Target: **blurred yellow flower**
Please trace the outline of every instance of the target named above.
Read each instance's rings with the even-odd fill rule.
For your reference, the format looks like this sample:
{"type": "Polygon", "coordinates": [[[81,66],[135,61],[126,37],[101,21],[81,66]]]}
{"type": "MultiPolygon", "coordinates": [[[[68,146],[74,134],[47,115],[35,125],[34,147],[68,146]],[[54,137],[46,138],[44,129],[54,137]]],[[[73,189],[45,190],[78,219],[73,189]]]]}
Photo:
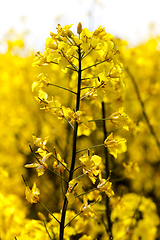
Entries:
{"type": "Polygon", "coordinates": [[[37,79],[34,83],[33,81],[32,88],[32,93],[36,87],[39,86],[39,88],[44,89],[42,88],[46,88],[49,84],[50,82],[48,76],[43,73],[41,73],[37,75],[37,79]]]}
{"type": "Polygon", "coordinates": [[[129,178],[135,179],[137,175],[140,171],[140,169],[137,162],[129,162],[128,166],[126,163],[123,163],[124,168],[125,168],[124,172],[126,177],[129,178]]]}

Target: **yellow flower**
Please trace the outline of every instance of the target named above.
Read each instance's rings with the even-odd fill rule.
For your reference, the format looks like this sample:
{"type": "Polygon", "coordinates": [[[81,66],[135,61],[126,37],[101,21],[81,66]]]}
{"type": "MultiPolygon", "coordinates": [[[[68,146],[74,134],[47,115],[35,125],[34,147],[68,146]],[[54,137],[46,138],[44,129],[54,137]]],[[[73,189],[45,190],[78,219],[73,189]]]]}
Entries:
{"type": "Polygon", "coordinates": [[[67,25],[66,25],[62,28],[60,24],[59,23],[57,29],[58,35],[62,35],[60,36],[65,37],[72,35],[71,34],[70,28],[71,28],[73,24],[67,25]]]}
{"type": "Polygon", "coordinates": [[[104,179],[100,179],[100,183],[97,185],[97,189],[100,191],[104,191],[107,196],[110,197],[114,195],[114,191],[111,189],[112,185],[112,183],[108,180],[104,179]]]}
{"type": "Polygon", "coordinates": [[[68,200],[69,203],[72,204],[74,203],[75,199],[75,193],[79,195],[81,192],[82,194],[82,182],[80,182],[75,179],[74,179],[69,182],[69,186],[67,190],[66,196],[68,200]]]}
{"type": "Polygon", "coordinates": [[[63,107],[59,101],[58,100],[54,100],[53,96],[51,100],[52,101],[45,101],[45,106],[39,109],[44,110],[46,110],[48,113],[51,109],[52,110],[54,114],[58,117],[58,119],[62,120],[64,117],[63,107]]]}
{"type": "Polygon", "coordinates": [[[46,151],[43,151],[42,149],[42,153],[39,154],[44,156],[43,157],[42,159],[37,159],[40,160],[30,164],[26,164],[25,167],[28,168],[36,168],[36,169],[38,176],[40,176],[44,174],[44,172],[48,167],[46,163],[44,162],[53,154],[51,153],[47,153],[46,155],[46,151]]]}
{"type": "Polygon", "coordinates": [[[44,88],[48,86],[50,82],[48,77],[46,77],[48,76],[42,73],[40,73],[37,77],[37,81],[33,82],[32,87],[32,93],[36,87],[39,86],[40,88],[44,88]]]}
{"type": "Polygon", "coordinates": [[[126,163],[123,163],[123,165],[125,169],[125,171],[124,171],[127,178],[132,178],[132,179],[136,178],[136,176],[140,171],[138,164],[139,163],[133,162],[129,162],[129,163],[127,166],[126,163]]]}
{"type": "Polygon", "coordinates": [[[97,215],[91,204],[88,204],[88,200],[86,196],[84,196],[83,199],[84,202],[80,209],[80,210],[82,213],[84,215],[88,217],[92,217],[97,216],[97,215]]]}
{"type": "Polygon", "coordinates": [[[54,161],[53,166],[54,170],[58,172],[59,174],[64,173],[62,172],[66,169],[64,168],[68,166],[67,165],[61,157],[60,154],[57,154],[57,159],[60,161],[55,160],[57,161],[54,161]]]}
{"type": "Polygon", "coordinates": [[[70,123],[77,121],[75,122],[80,123],[81,121],[82,116],[83,112],[81,111],[76,111],[76,112],[70,109],[69,107],[67,108],[63,106],[62,108],[65,118],[69,120],[67,121],[70,121],[70,123]]]}
{"type": "Polygon", "coordinates": [[[113,113],[114,114],[111,114],[109,118],[110,118],[110,121],[114,124],[118,126],[122,126],[124,129],[129,130],[128,123],[129,125],[129,118],[125,112],[124,114],[124,107],[120,107],[118,111],[113,113]]]}
{"type": "Polygon", "coordinates": [[[34,134],[33,137],[33,144],[38,147],[44,150],[46,149],[46,145],[48,140],[48,137],[46,137],[43,141],[41,138],[37,138],[34,134]]]}
{"type": "Polygon", "coordinates": [[[30,189],[27,185],[25,192],[26,197],[27,201],[31,203],[32,204],[33,203],[37,203],[39,200],[39,196],[38,196],[40,193],[39,189],[36,187],[36,183],[34,182],[32,189],[31,191],[30,189]]]}
{"type": "Polygon", "coordinates": [[[37,66],[47,65],[48,63],[47,62],[47,58],[42,54],[38,51],[35,55],[35,58],[34,58],[32,66],[34,67],[37,66]]]}
{"type": "Polygon", "coordinates": [[[79,158],[79,159],[81,162],[81,164],[83,168],[83,173],[88,175],[88,176],[91,180],[93,183],[94,185],[96,181],[96,177],[97,178],[96,176],[100,173],[101,173],[101,169],[100,171],[99,166],[101,163],[101,157],[97,156],[99,155],[94,155],[91,157],[86,154],[79,158]]]}
{"type": "Polygon", "coordinates": [[[113,155],[116,159],[117,158],[117,154],[120,147],[121,147],[121,152],[126,151],[126,147],[125,142],[126,144],[126,139],[124,138],[118,138],[114,139],[113,137],[113,133],[111,133],[104,142],[105,147],[107,147],[109,151],[109,153],[113,155]],[[122,146],[119,146],[120,145],[122,146]]]}

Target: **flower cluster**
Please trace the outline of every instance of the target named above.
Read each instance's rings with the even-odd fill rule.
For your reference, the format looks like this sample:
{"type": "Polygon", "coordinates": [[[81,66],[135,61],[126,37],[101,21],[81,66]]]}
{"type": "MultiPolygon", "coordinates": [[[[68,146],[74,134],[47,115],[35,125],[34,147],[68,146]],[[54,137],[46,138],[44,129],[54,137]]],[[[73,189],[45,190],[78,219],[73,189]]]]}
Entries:
{"type": "Polygon", "coordinates": [[[7,106],[2,103],[2,122],[4,126],[2,130],[1,175],[1,191],[0,196],[1,202],[2,238],[11,239],[14,235],[16,240],[27,239],[66,239],[104,239],[156,239],[159,220],[155,203],[146,196],[151,194],[157,203],[159,202],[159,154],[158,149],[159,113],[154,110],[158,108],[159,90],[159,60],[158,39],[150,41],[142,46],[134,49],[125,49],[124,42],[116,39],[101,26],[92,32],[85,28],[79,22],[76,35],[71,30],[72,24],[62,27],[58,24],[56,33],[51,32],[49,37],[46,41],[44,53],[37,52],[33,62],[33,66],[43,66],[34,70],[30,69],[32,58],[20,58],[15,54],[17,46],[22,47],[22,41],[9,43],[9,51],[2,58],[7,59],[6,62],[2,60],[1,74],[0,78],[2,82],[1,95],[1,102],[7,101],[7,106]],[[25,167],[23,177],[26,187],[26,198],[30,204],[26,205],[22,203],[22,182],[19,176],[23,164],[25,167]],[[33,202],[40,220],[29,220],[26,215],[36,217],[33,212],[33,202]],[[43,111],[37,111],[37,103],[32,96],[33,92],[43,111]],[[36,133],[33,137],[33,143],[28,146],[31,131],[36,133]],[[36,71],[36,78],[31,87],[32,92],[29,85],[36,71]],[[43,207],[49,213],[48,217],[43,215],[43,207]],[[3,70],[8,65],[12,66],[7,71],[3,70]],[[5,125],[9,118],[10,120],[7,127],[5,125]],[[16,102],[16,109],[12,106],[16,102]],[[33,188],[29,187],[33,181],[33,188]],[[33,168],[29,173],[28,168],[33,168]],[[26,208],[30,210],[29,215],[26,208]]]}

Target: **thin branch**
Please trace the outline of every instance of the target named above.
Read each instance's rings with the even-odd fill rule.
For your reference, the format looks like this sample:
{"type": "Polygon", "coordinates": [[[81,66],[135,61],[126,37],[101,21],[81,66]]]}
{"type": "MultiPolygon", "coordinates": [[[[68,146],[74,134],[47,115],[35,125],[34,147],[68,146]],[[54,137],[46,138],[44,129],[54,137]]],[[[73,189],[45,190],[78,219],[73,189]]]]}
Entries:
{"type": "MultiPolygon", "coordinates": [[[[69,69],[77,72],[77,70],[73,68],[67,66],[65,67],[69,69]]],[[[58,65],[59,63],[52,61],[50,62],[58,65]]]]}
{"type": "Polygon", "coordinates": [[[56,221],[60,224],[60,221],[52,214],[48,208],[43,205],[39,200],[38,202],[47,210],[56,221]]]}
{"type": "MultiPolygon", "coordinates": [[[[54,171],[49,168],[46,169],[55,174],[60,178],[67,183],[67,181],[59,174],[55,171],[54,171]]],[[[51,156],[52,156],[52,155],[51,154],[51,156]]]]}
{"type": "Polygon", "coordinates": [[[86,148],[76,151],[76,153],[77,153],[90,149],[98,147],[101,147],[105,145],[103,144],[99,144],[101,145],[97,145],[86,148]]]}
{"type": "Polygon", "coordinates": [[[89,87],[89,89],[94,87],[89,86],[88,87],[84,87],[79,90],[88,89],[89,87]]]}
{"type": "Polygon", "coordinates": [[[86,176],[86,172],[85,174],[82,174],[77,177],[76,176],[76,180],[84,176],[86,176]]]}
{"type": "Polygon", "coordinates": [[[87,80],[95,78],[99,78],[97,77],[88,77],[86,78],[82,78],[82,80],[87,80]]]}
{"type": "Polygon", "coordinates": [[[68,224],[83,212],[80,212],[74,216],[64,227],[64,228],[68,225],[70,225],[68,224]]]}
{"type": "Polygon", "coordinates": [[[102,63],[107,61],[108,60],[104,60],[102,61],[97,63],[83,69],[81,70],[83,71],[90,68],[98,65],[102,63]]]}
{"type": "Polygon", "coordinates": [[[149,119],[146,113],[144,104],[141,97],[137,84],[134,77],[130,71],[128,67],[127,66],[126,71],[128,74],[134,86],[137,96],[142,108],[142,112],[145,119],[150,130],[150,132],[153,136],[154,137],[157,144],[160,150],[160,143],[151,124],[150,125],[149,119]]]}
{"type": "Polygon", "coordinates": [[[46,221],[44,220],[43,219],[44,226],[50,240],[52,240],[52,239],[46,225],[46,221]]]}
{"type": "Polygon", "coordinates": [[[57,87],[70,92],[76,95],[77,95],[77,93],[71,90],[61,86],[54,84],[48,83],[48,85],[57,87]]]}
{"type": "Polygon", "coordinates": [[[68,119],[64,116],[64,118],[69,124],[73,130],[74,132],[74,127],[73,126],[68,119]]]}
{"type": "Polygon", "coordinates": [[[26,186],[27,188],[28,186],[28,184],[25,179],[22,173],[22,178],[26,186]]]}
{"type": "Polygon", "coordinates": [[[83,59],[88,55],[95,49],[93,47],[91,50],[88,50],[90,51],[81,58],[83,59]]]}
{"type": "Polygon", "coordinates": [[[78,68],[70,61],[68,59],[62,49],[61,51],[62,53],[65,58],[68,62],[75,70],[76,71],[78,72],[78,68]]]}
{"type": "Polygon", "coordinates": [[[100,119],[94,119],[87,121],[90,122],[95,121],[99,121],[112,120],[109,118],[104,118],[100,119]]]}
{"type": "Polygon", "coordinates": [[[79,166],[77,167],[73,170],[73,172],[77,170],[83,166],[79,166]]]}
{"type": "Polygon", "coordinates": [[[91,192],[97,190],[97,188],[94,188],[85,192],[75,196],[75,198],[82,196],[91,192]]]}

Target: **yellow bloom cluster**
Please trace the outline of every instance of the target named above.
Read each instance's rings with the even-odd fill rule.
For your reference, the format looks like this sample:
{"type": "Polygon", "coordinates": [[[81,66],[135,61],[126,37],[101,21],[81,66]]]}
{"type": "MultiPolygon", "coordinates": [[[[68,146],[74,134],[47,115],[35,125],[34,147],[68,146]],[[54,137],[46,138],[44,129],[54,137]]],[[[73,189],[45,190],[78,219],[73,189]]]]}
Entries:
{"type": "MultiPolygon", "coordinates": [[[[64,229],[63,240],[78,239],[124,240],[137,239],[153,240],[158,239],[160,189],[159,148],[160,114],[157,110],[159,106],[160,53],[159,49],[160,41],[158,37],[134,48],[126,49],[124,41],[116,39],[101,26],[92,32],[85,28],[79,23],[77,29],[77,35],[71,31],[72,24],[62,27],[58,25],[56,33],[51,32],[49,37],[46,41],[44,53],[37,52],[33,61],[33,55],[29,57],[24,57],[23,48],[24,44],[22,40],[8,41],[8,51],[4,54],[0,54],[1,84],[0,94],[1,106],[1,153],[0,180],[1,184],[0,195],[0,239],[9,240],[14,238],[18,240],[29,239],[41,240],[54,239],[59,239],[64,229]],[[39,111],[33,96],[33,92],[41,106],[46,111],[39,111]],[[28,146],[33,132],[33,143],[28,146]],[[21,47],[23,58],[18,56],[21,47]],[[31,220],[30,218],[37,219],[36,212],[41,220],[31,220]],[[21,177],[21,172],[26,185],[26,189],[21,177]],[[31,68],[32,59],[34,66],[39,68],[31,68]],[[29,172],[28,168],[36,168],[29,172]],[[82,81],[78,86],[78,79],[82,81]],[[83,150],[85,154],[79,155],[83,150]],[[89,149],[94,149],[93,153],[89,149]],[[35,74],[36,78],[33,83],[35,74]]],[[[9,39],[15,33],[9,32],[9,39]]]]}

